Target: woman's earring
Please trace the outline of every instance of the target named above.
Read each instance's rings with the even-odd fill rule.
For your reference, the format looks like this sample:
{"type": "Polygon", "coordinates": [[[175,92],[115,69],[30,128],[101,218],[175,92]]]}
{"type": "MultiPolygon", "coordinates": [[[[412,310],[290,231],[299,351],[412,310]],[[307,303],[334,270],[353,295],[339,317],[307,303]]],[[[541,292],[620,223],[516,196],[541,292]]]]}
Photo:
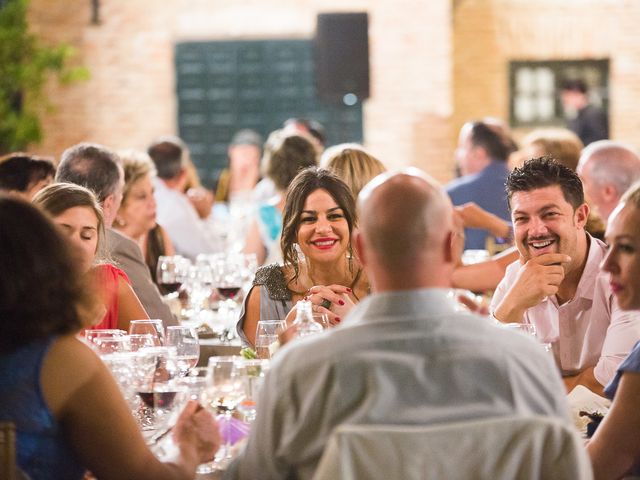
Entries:
{"type": "Polygon", "coordinates": [[[114,221],[114,222],[118,227],[122,227],[126,226],[126,221],[125,221],[119,217],[116,217],[114,221]]]}

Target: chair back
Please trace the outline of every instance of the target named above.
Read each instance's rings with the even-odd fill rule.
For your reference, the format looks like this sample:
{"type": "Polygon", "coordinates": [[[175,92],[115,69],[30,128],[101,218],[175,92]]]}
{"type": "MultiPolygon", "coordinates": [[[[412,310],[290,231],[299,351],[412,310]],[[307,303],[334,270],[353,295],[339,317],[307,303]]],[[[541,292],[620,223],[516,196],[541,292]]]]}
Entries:
{"type": "Polygon", "coordinates": [[[388,425],[344,425],[337,428],[330,438],[312,480],[368,479],[437,480],[474,479],[478,480],[551,479],[555,480],[572,479],[591,480],[593,476],[589,459],[577,432],[560,420],[546,417],[501,417],[497,418],[427,426],[388,425]]]}
{"type": "Polygon", "coordinates": [[[11,422],[0,422],[0,479],[14,480],[16,473],[16,446],[15,425],[11,422]]]}

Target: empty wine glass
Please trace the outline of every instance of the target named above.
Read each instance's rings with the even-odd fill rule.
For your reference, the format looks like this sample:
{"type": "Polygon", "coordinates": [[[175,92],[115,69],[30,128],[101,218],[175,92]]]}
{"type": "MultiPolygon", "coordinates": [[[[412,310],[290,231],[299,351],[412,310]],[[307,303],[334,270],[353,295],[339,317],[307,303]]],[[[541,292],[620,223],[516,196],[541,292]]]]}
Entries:
{"type": "Polygon", "coordinates": [[[154,339],[154,346],[161,346],[165,344],[165,335],[162,320],[158,319],[150,319],[148,320],[131,320],[129,328],[129,334],[150,334],[154,339]]]}
{"type": "Polygon", "coordinates": [[[277,342],[280,334],[286,330],[287,326],[285,320],[260,320],[257,324],[255,343],[255,348],[256,354],[259,359],[271,359],[271,353],[270,346],[277,342]]]}
{"type": "Polygon", "coordinates": [[[207,385],[202,395],[203,403],[216,414],[221,425],[221,430],[224,441],[223,446],[218,452],[214,461],[198,467],[198,473],[209,473],[216,470],[225,470],[232,458],[231,444],[233,413],[245,396],[243,380],[243,367],[240,357],[231,356],[209,357],[207,385]]]}
{"type": "Polygon", "coordinates": [[[126,331],[118,329],[88,329],[84,331],[84,338],[85,342],[91,347],[95,339],[100,338],[109,338],[128,335],[126,331]]]}
{"type": "Polygon", "coordinates": [[[134,352],[138,351],[143,348],[156,346],[155,336],[151,334],[130,334],[128,336],[130,348],[131,351],[134,352]]]}
{"type": "Polygon", "coordinates": [[[168,326],[166,330],[166,338],[167,346],[171,346],[176,348],[177,355],[176,359],[178,368],[182,376],[187,374],[189,370],[197,365],[200,353],[200,349],[198,335],[195,328],[184,326],[168,326]]]}

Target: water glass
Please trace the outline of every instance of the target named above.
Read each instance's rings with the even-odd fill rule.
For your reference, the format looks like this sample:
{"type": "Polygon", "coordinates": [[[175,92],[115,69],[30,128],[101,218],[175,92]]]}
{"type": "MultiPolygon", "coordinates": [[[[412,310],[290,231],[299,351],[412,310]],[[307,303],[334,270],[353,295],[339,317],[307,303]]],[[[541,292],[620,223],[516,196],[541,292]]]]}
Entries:
{"type": "Polygon", "coordinates": [[[176,359],[181,375],[186,375],[190,369],[196,366],[199,360],[200,350],[198,334],[195,328],[184,326],[169,326],[166,330],[166,344],[176,348],[177,355],[176,359]]]}
{"type": "Polygon", "coordinates": [[[150,319],[148,320],[131,320],[129,328],[129,334],[148,334],[152,336],[154,341],[154,346],[161,346],[165,344],[165,335],[162,320],[158,319],[150,319]]]}
{"type": "Polygon", "coordinates": [[[285,320],[259,320],[257,326],[255,340],[255,346],[256,354],[259,359],[270,359],[271,355],[270,346],[274,343],[278,341],[279,334],[283,333],[286,329],[287,325],[285,320]]]}

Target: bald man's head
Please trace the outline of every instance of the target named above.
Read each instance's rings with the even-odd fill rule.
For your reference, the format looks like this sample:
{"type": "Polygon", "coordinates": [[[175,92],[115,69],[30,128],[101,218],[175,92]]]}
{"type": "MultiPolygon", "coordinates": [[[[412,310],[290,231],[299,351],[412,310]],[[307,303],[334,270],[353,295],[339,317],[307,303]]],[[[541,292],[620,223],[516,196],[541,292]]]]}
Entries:
{"type": "Polygon", "coordinates": [[[411,169],[398,173],[383,174],[372,181],[361,193],[359,199],[360,219],[360,229],[368,247],[369,255],[375,255],[378,262],[388,270],[394,270],[411,268],[419,258],[431,257],[436,258],[443,253],[442,245],[452,229],[452,208],[449,200],[435,180],[416,169],[411,169]]]}
{"type": "Polygon", "coordinates": [[[601,217],[606,220],[624,192],[636,181],[640,179],[640,159],[632,148],[622,143],[608,140],[602,140],[591,144],[582,151],[577,170],[582,179],[586,195],[601,217]]]}

